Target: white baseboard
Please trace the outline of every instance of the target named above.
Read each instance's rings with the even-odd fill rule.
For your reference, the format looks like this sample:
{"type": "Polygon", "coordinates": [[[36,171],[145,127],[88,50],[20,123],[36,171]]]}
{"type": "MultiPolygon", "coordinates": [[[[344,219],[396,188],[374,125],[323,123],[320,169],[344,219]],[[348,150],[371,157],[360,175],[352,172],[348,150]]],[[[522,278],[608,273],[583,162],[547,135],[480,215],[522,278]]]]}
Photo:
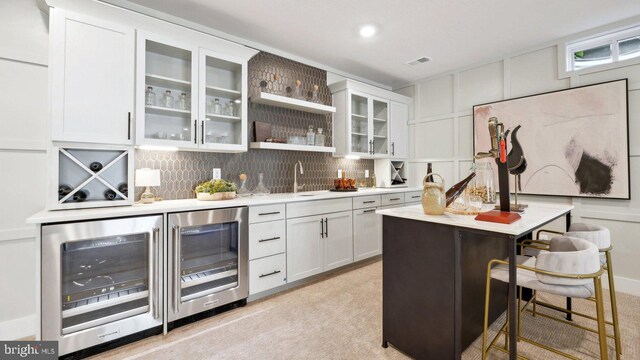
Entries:
{"type": "MultiPolygon", "coordinates": [[[[632,279],[618,276],[614,276],[615,284],[615,288],[616,292],[624,293],[640,297],[640,280],[632,279]]],[[[606,287],[608,290],[608,280],[605,273],[603,277],[603,287],[606,287]]]]}
{"type": "Polygon", "coordinates": [[[20,339],[36,335],[35,334],[36,326],[36,314],[32,315],[7,321],[0,322],[0,340],[5,340],[7,341],[20,339]]]}

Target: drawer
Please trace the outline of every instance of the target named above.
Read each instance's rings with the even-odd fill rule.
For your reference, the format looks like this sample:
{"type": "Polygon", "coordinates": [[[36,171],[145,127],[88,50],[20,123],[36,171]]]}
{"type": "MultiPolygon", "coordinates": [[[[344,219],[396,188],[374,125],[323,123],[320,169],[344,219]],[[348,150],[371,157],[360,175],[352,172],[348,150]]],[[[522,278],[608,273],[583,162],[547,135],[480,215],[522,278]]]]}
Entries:
{"type": "Polygon", "coordinates": [[[381,197],[381,205],[384,206],[400,204],[404,204],[405,198],[405,194],[403,193],[395,193],[391,194],[383,194],[381,197]]]}
{"type": "Polygon", "coordinates": [[[358,196],[353,198],[353,209],[359,209],[372,207],[376,207],[380,206],[381,202],[381,198],[380,195],[369,195],[367,196],[358,196]]]}
{"type": "Polygon", "coordinates": [[[249,223],[256,223],[269,221],[280,220],[285,218],[285,204],[269,204],[271,205],[249,206],[249,223]]]}
{"type": "Polygon", "coordinates": [[[322,214],[345,211],[352,211],[352,198],[341,198],[339,199],[323,200],[289,203],[286,205],[287,213],[287,218],[294,218],[322,214]]]}
{"type": "Polygon", "coordinates": [[[403,195],[405,195],[405,203],[416,203],[421,202],[422,191],[414,191],[412,192],[407,192],[403,195]]]}
{"type": "Polygon", "coordinates": [[[286,229],[285,220],[280,220],[276,221],[251,224],[249,224],[249,259],[251,260],[277,254],[285,252],[286,246],[286,229]]]}
{"type": "Polygon", "coordinates": [[[286,258],[285,254],[280,254],[249,261],[249,293],[250,295],[258,293],[286,284],[286,258]]]}

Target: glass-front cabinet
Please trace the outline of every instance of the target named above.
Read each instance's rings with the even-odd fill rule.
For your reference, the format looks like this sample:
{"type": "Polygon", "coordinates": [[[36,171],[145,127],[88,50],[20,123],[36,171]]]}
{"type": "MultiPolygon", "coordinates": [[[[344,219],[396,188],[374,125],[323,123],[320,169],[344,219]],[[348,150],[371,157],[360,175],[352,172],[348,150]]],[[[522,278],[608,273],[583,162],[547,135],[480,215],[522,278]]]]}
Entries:
{"type": "Polygon", "coordinates": [[[247,59],[215,52],[189,43],[180,43],[153,35],[140,32],[138,36],[138,59],[143,59],[137,63],[137,100],[136,145],[169,146],[184,149],[198,149],[228,152],[239,152],[247,150],[246,87],[247,59]]]}
{"type": "Polygon", "coordinates": [[[350,133],[349,144],[350,154],[359,155],[362,157],[373,157],[386,156],[388,153],[388,123],[389,105],[388,101],[354,91],[348,91],[349,103],[349,125],[350,133]]]}

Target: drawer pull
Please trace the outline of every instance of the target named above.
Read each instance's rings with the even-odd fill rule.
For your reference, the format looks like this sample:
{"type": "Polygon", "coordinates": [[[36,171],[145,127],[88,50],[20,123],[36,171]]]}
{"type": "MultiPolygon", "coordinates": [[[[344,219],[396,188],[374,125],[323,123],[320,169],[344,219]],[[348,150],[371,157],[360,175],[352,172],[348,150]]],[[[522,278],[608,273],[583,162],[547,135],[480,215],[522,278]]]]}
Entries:
{"type": "Polygon", "coordinates": [[[419,196],[411,196],[411,198],[419,198],[422,196],[417,195],[419,196]]]}
{"type": "Polygon", "coordinates": [[[388,200],[392,201],[396,201],[401,199],[399,198],[392,198],[388,200]]]}
{"type": "Polygon", "coordinates": [[[374,203],[377,201],[364,201],[363,204],[374,203]]]}
{"type": "Polygon", "coordinates": [[[273,215],[280,214],[280,212],[278,211],[274,212],[260,213],[257,215],[262,216],[269,215],[273,215]]]}
{"type": "Polygon", "coordinates": [[[270,273],[264,274],[262,274],[258,277],[261,278],[277,274],[281,272],[282,271],[276,270],[270,273]]]}
{"type": "Polygon", "coordinates": [[[258,240],[258,242],[264,242],[276,240],[280,239],[282,237],[277,236],[279,237],[275,237],[264,239],[258,240]]]}
{"type": "Polygon", "coordinates": [[[367,209],[369,210],[364,210],[363,213],[369,213],[374,212],[377,210],[375,209],[367,209]]]}

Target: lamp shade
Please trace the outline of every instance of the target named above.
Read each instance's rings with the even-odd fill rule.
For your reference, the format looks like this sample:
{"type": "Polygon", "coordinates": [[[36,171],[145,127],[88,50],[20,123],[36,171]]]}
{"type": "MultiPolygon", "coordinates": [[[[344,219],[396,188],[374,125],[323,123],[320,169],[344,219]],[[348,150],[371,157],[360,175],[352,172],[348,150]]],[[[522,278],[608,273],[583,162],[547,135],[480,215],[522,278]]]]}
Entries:
{"type": "Polygon", "coordinates": [[[160,186],[161,182],[160,181],[160,170],[156,169],[142,168],[140,169],[136,169],[135,174],[135,186],[160,186]]]}

